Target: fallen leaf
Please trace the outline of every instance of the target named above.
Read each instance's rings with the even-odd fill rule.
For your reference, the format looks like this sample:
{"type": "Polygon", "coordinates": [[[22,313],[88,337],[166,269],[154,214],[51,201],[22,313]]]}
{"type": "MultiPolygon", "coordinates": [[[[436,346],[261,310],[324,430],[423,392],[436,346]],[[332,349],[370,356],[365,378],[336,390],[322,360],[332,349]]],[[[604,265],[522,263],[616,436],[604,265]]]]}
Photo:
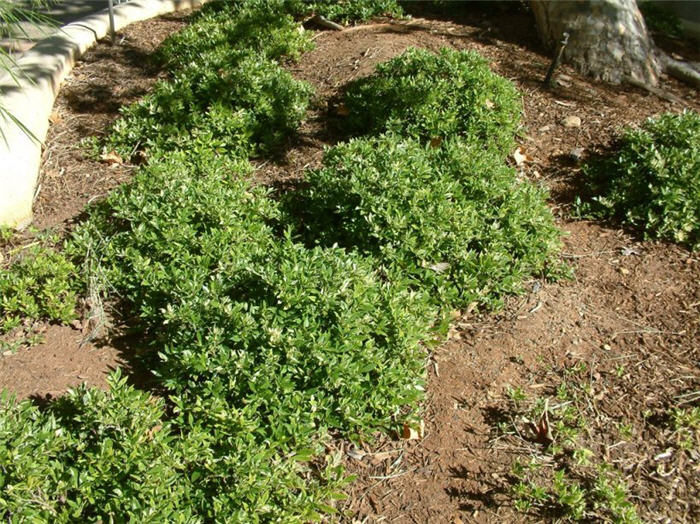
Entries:
{"type": "Polygon", "coordinates": [[[442,273],[446,271],[451,267],[449,263],[445,262],[441,262],[430,266],[431,267],[428,268],[437,273],[442,273]]]}
{"type": "Polygon", "coordinates": [[[639,255],[640,253],[636,250],[634,248],[624,247],[622,248],[621,249],[621,254],[624,256],[639,255]]]}
{"type": "Polygon", "coordinates": [[[581,118],[575,115],[570,115],[566,117],[565,117],[562,122],[563,126],[569,128],[577,128],[581,126],[581,118]]]}
{"type": "Polygon", "coordinates": [[[582,159],[584,151],[584,148],[580,147],[578,147],[573,149],[569,152],[569,156],[574,160],[578,162],[582,159]]]}
{"type": "Polygon", "coordinates": [[[347,455],[356,460],[361,460],[364,458],[365,454],[363,451],[353,446],[354,447],[350,447],[347,451],[347,455]]]}
{"type": "Polygon", "coordinates": [[[350,111],[347,107],[346,105],[342,103],[338,105],[336,109],[336,113],[340,116],[348,116],[350,115],[350,111]]]}
{"type": "Polygon", "coordinates": [[[432,137],[430,141],[430,147],[435,148],[437,148],[441,146],[443,140],[442,137],[432,137]]]}
{"type": "Polygon", "coordinates": [[[488,109],[492,109],[496,106],[495,105],[491,100],[487,99],[486,99],[484,103],[484,104],[488,109]]]}
{"type": "Polygon", "coordinates": [[[100,160],[111,165],[119,164],[123,164],[123,161],[119,154],[114,151],[109,152],[101,155],[100,160]]]}
{"type": "Polygon", "coordinates": [[[156,433],[162,429],[162,424],[157,424],[148,430],[147,435],[149,440],[152,440],[155,434],[156,433]]]}
{"type": "Polygon", "coordinates": [[[62,119],[57,111],[52,111],[49,117],[49,121],[53,124],[57,124],[61,122],[63,120],[62,119]]]}
{"type": "Polygon", "coordinates": [[[518,147],[513,154],[513,157],[518,167],[522,165],[527,162],[532,162],[535,160],[531,156],[527,155],[522,147],[518,147]]]}
{"type": "Polygon", "coordinates": [[[424,420],[419,420],[421,421],[410,423],[406,422],[403,426],[402,433],[402,438],[406,440],[414,440],[423,439],[425,431],[424,428],[424,420]]]}

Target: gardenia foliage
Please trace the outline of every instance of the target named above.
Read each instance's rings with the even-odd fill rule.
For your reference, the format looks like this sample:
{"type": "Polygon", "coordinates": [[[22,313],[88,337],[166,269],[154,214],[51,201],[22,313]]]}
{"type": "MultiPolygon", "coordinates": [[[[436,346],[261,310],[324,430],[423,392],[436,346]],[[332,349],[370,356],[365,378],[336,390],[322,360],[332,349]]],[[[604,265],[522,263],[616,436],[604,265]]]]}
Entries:
{"type": "MultiPolygon", "coordinates": [[[[303,116],[312,90],[278,66],[280,57],[296,57],[311,44],[292,22],[304,2],[248,2],[213,4],[194,17],[192,25],[163,45],[161,56],[173,74],[141,102],[127,109],[107,143],[127,154],[142,152],[148,161],[131,182],[94,208],[66,247],[67,256],[98,270],[123,311],[133,318],[146,346],[140,358],[158,379],[158,395],[134,390],[118,372],[112,377],[110,392],[80,388],[41,411],[29,403],[6,400],[0,419],[0,513],[9,518],[59,521],[89,520],[279,522],[308,522],[332,513],[345,481],[336,456],[322,453],[330,434],[366,438],[376,429],[393,430],[417,415],[423,393],[427,352],[444,328],[443,312],[472,303],[495,306],[504,294],[519,291],[522,278],[555,273],[558,237],[542,191],[518,180],[500,157],[518,124],[517,93],[508,83],[489,72],[484,62],[472,53],[410,51],[394,63],[411,62],[413,69],[391,75],[401,85],[404,76],[420,78],[420,92],[442,104],[452,123],[447,128],[420,127],[420,104],[393,104],[373,126],[371,134],[328,149],[323,168],[308,174],[309,188],[276,202],[267,190],[250,182],[249,156],[283,149],[303,116]],[[470,94],[464,101],[452,97],[449,81],[430,76],[444,66],[468,73],[470,94]],[[441,143],[427,141],[437,132],[441,143]]],[[[327,9],[340,18],[375,14],[394,2],[341,2],[327,9]]],[[[364,111],[365,95],[358,96],[352,111],[364,111]]]]}

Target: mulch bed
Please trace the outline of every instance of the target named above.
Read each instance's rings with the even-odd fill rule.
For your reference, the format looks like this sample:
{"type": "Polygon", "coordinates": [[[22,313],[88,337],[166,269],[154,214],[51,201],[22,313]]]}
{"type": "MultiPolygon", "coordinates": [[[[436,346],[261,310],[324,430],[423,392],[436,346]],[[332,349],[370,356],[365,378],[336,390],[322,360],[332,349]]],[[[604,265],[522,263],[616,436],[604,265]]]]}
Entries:
{"type": "MultiPolygon", "coordinates": [[[[545,90],[541,83],[550,60],[540,47],[532,20],[525,12],[505,11],[493,17],[474,12],[456,21],[427,18],[354,27],[342,32],[315,33],[316,48],[288,67],[296,76],[313,84],[317,92],[312,111],[283,158],[256,161],[258,181],[278,187],[296,183],[306,169],[319,166],[324,146],[334,143],[332,107],[346,82],[372,72],[376,65],[413,46],[437,50],[442,46],[476,50],[488,58],[496,72],[512,80],[522,93],[525,112],[521,146],[534,160],[521,168],[522,176],[551,189],[551,205],[566,235],[564,255],[575,269],[574,279],[557,283],[528,282],[530,293],[510,299],[501,312],[486,314],[462,312],[447,342],[435,351],[429,364],[428,397],[424,407],[425,437],[407,442],[385,435],[346,456],[347,469],[357,476],[344,509],[360,522],[497,522],[542,518],[514,513],[509,472],[514,459],[538,454],[537,446],[524,440],[498,438],[493,428],[509,407],[506,388],[517,387],[534,396],[553,391],[563,378],[565,369],[583,361],[589,369],[585,382],[596,392],[588,445],[621,470],[643,520],[699,521],[700,461],[697,451],[665,453],[673,443],[666,419],[669,407],[680,405],[700,388],[700,256],[673,245],[643,241],[633,233],[611,225],[572,219],[570,209],[574,197],[581,188],[580,159],[609,147],[623,126],[639,124],[648,117],[684,108],[699,109],[697,92],[664,77],[663,88],[685,102],[677,105],[638,89],[591,83],[565,66],[560,69],[557,88],[545,90]],[[581,127],[564,127],[566,116],[579,116],[581,127]],[[633,428],[620,438],[620,424],[633,428]]],[[[84,57],[60,92],[45,151],[40,190],[35,207],[35,227],[68,230],[87,205],[130,179],[134,166],[111,166],[89,159],[80,143],[84,137],[103,134],[118,115],[118,108],[141,97],[162,74],[147,59],[165,36],[183,26],[183,15],[171,15],[127,27],[119,46],[99,45],[84,57]]],[[[115,338],[82,345],[81,325],[70,327],[49,326],[43,344],[0,358],[0,385],[25,396],[54,396],[81,382],[102,386],[110,367],[129,364],[129,344],[118,345],[115,338]]]]}

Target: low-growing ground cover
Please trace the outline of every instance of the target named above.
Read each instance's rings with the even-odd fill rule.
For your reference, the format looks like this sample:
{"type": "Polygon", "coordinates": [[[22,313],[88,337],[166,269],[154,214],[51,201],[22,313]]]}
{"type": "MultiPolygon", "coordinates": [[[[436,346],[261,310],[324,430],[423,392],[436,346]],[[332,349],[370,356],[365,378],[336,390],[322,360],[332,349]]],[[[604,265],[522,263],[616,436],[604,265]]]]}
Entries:
{"type": "MultiPolygon", "coordinates": [[[[308,519],[333,510],[327,503],[340,478],[333,467],[311,482],[296,463],[316,457],[329,430],[356,439],[377,428],[392,430],[414,417],[424,390],[426,347],[439,335],[437,307],[467,306],[474,298],[492,305],[505,293],[517,291],[522,277],[542,270],[556,249],[558,234],[544,203],[544,194],[516,180],[515,173],[499,167],[495,157],[465,174],[458,165],[476,158],[461,141],[434,150],[396,135],[337,147],[328,153],[328,176],[311,179],[318,191],[336,193],[331,206],[356,206],[350,190],[332,187],[345,158],[369,164],[384,181],[384,202],[367,202],[368,210],[382,208],[406,225],[400,229],[389,220],[377,224],[374,238],[362,231],[361,218],[339,217],[355,233],[354,245],[308,247],[295,241],[289,229],[292,213],[281,213],[266,192],[247,181],[247,155],[271,152],[295,131],[311,92],[275,62],[284,54],[296,55],[310,44],[295,31],[290,17],[272,18],[267,10],[253,4],[200,16],[201,30],[214,34],[205,46],[196,47],[198,21],[163,47],[163,60],[174,68],[174,78],[161,82],[145,100],[128,109],[106,145],[131,158],[138,152],[148,162],[135,179],[93,210],[68,243],[66,253],[99,273],[103,290],[113,290],[139,320],[139,327],[152,349],[144,358],[167,392],[172,418],[157,403],[146,421],[130,420],[129,431],[119,430],[127,421],[99,422],[93,445],[77,450],[89,462],[71,461],[64,451],[82,437],[96,414],[70,400],[78,395],[94,399],[106,410],[138,411],[148,399],[115,377],[112,393],[77,392],[58,412],[43,414],[22,405],[7,412],[2,424],[27,441],[27,456],[37,451],[22,424],[26,417],[50,428],[45,435],[66,435],[67,442],[48,442],[43,475],[56,481],[41,488],[44,498],[27,511],[56,518],[156,514],[166,516],[182,504],[193,519],[308,519]],[[136,490],[127,476],[121,482],[104,462],[108,459],[167,478],[181,496],[167,498],[148,483],[136,490]],[[455,264],[448,291],[432,292],[423,265],[455,264]],[[409,174],[418,168],[424,175],[408,186],[409,174]],[[130,447],[148,442],[141,455],[130,453],[130,447]],[[232,53],[230,38],[247,45],[232,53]],[[93,465],[103,476],[91,477],[93,465]],[[364,248],[378,241],[377,251],[364,248]],[[417,197],[407,199],[409,187],[417,197]]],[[[32,496],[31,465],[20,461],[6,481],[10,496],[1,500],[6,511],[14,512],[32,496]]],[[[471,137],[473,149],[490,134],[472,111],[468,119],[484,131],[471,137]]],[[[321,217],[328,209],[310,200],[301,204],[321,217]]],[[[445,57],[446,53],[421,57],[426,67],[445,57]]],[[[425,92],[445,90],[445,83],[423,84],[425,92]]],[[[323,224],[307,226],[307,233],[323,234],[323,224]]],[[[280,2],[276,14],[288,13],[280,2]]],[[[439,276],[444,270],[426,269],[439,276]]],[[[356,188],[370,181],[356,180],[356,188]]]]}
{"type": "MultiPolygon", "coordinates": [[[[540,457],[544,466],[519,474],[524,483],[547,492],[543,502],[524,508],[525,496],[518,505],[534,518],[543,518],[583,507],[584,519],[613,514],[610,498],[600,497],[588,480],[597,478],[595,472],[603,459],[616,465],[608,479],[625,481],[628,499],[645,519],[652,515],[680,515],[693,504],[688,495],[694,491],[688,473],[693,460],[692,450],[666,451],[675,441],[692,442],[692,413],[681,404],[694,387],[686,358],[695,332],[692,317],[693,261],[682,249],[637,242],[618,232],[586,223],[565,224],[572,237],[565,238],[567,255],[577,267],[577,280],[556,285],[530,279],[525,286],[526,294],[521,298],[506,300],[506,311],[496,315],[461,315],[451,330],[450,341],[427,354],[428,396],[420,415],[425,422],[425,437],[417,441],[402,441],[376,433],[370,445],[365,430],[350,448],[343,440],[320,438],[321,447],[314,448],[327,456],[329,471],[321,474],[322,487],[313,482],[326,467],[322,459],[307,467],[312,450],[298,448],[295,461],[289,460],[292,453],[260,445],[259,439],[269,434],[255,411],[232,407],[228,401],[218,402],[220,389],[211,394],[212,376],[234,377],[237,385],[244,384],[247,371],[228,368],[227,352],[238,355],[237,346],[255,347],[258,339],[206,336],[190,345],[205,352],[202,359],[194,359],[173,344],[169,351],[178,377],[190,377],[192,390],[208,397],[183,399],[170,391],[162,426],[151,428],[177,439],[170,452],[183,457],[184,469],[176,472],[187,491],[196,494],[187,500],[201,518],[216,518],[216,508],[239,508],[230,518],[249,521],[253,512],[268,520],[312,520],[318,500],[332,500],[337,489],[335,466],[342,460],[359,481],[344,488],[355,495],[346,503],[332,504],[361,519],[452,521],[456,518],[504,521],[521,519],[512,509],[518,498],[513,491],[513,456],[540,457]],[[565,423],[560,429],[558,417],[568,406],[558,406],[556,386],[550,379],[559,371],[592,360],[591,370],[578,376],[576,381],[592,385],[579,397],[590,428],[581,432],[580,446],[596,451],[590,468],[577,468],[572,454],[556,455],[557,465],[590,475],[583,481],[576,476],[552,483],[549,455],[520,418],[522,414],[539,423],[540,409],[522,411],[531,404],[527,400],[518,407],[507,393],[521,386],[529,398],[549,399],[552,433],[557,442],[569,432],[565,423]],[[516,436],[507,442],[497,431],[495,419],[508,422],[511,415],[516,436]],[[200,372],[199,365],[203,361],[222,364],[212,372],[200,372]],[[678,404],[678,414],[664,419],[663,412],[678,404]],[[613,348],[595,350],[603,341],[613,348]],[[634,412],[650,412],[642,421],[634,412]],[[658,438],[661,430],[670,432],[667,439],[658,438]],[[482,432],[493,430],[493,436],[487,439],[482,432]],[[252,428],[249,437],[240,427],[252,428]],[[640,446],[642,432],[648,445],[640,446]],[[225,480],[237,478],[235,487],[225,480]],[[535,375],[537,369],[553,371],[535,375]]],[[[217,200],[204,197],[208,186],[233,197],[246,186],[237,184],[247,173],[246,162],[222,163],[208,155],[192,170],[200,177],[210,165],[233,185],[215,183],[216,176],[210,176],[192,192],[186,192],[187,170],[177,169],[181,153],[159,173],[150,166],[135,187],[110,203],[119,206],[125,219],[104,225],[105,238],[112,238],[115,256],[106,257],[113,277],[140,303],[121,310],[129,321],[145,302],[135,289],[137,280],[128,269],[134,261],[147,262],[139,253],[155,256],[154,268],[166,267],[168,273],[204,275],[220,271],[199,257],[185,258],[186,250],[177,246],[166,253],[183,262],[180,267],[147,247],[150,240],[161,246],[171,237],[178,243],[192,242],[195,253],[201,250],[196,238],[201,233],[209,247],[217,239],[241,246],[226,233],[242,230],[233,224],[242,217],[231,210],[213,213],[201,205],[193,211],[190,201],[203,197],[208,204],[217,200]],[[150,218],[154,206],[147,206],[147,213],[139,213],[139,193],[161,188],[166,190],[157,197],[167,210],[150,218]],[[179,236],[176,225],[181,215],[183,224],[198,222],[198,214],[204,217],[206,228],[184,226],[185,233],[179,236]],[[130,223],[141,224],[134,243],[130,242],[130,223]],[[168,201],[167,192],[181,197],[185,202],[168,201]],[[143,183],[150,175],[155,179],[151,186],[143,183]],[[128,251],[123,267],[118,258],[128,251]],[[168,176],[177,180],[168,185],[168,176]]],[[[436,51],[444,44],[442,24],[430,24],[431,35],[414,29],[410,34],[390,35],[384,24],[348,32],[313,34],[320,48],[297,64],[287,64],[299,79],[312,80],[322,97],[300,129],[301,135],[290,155],[294,163],[271,164],[267,159],[255,161],[257,180],[277,182],[268,173],[296,172],[316,158],[308,153],[309,130],[325,119],[324,99],[338,100],[325,86],[369,73],[371,65],[394,55],[410,44],[424,45],[436,51]],[[325,72],[329,60],[334,66],[325,72]]],[[[267,314],[246,316],[263,325],[283,309],[267,297],[281,297],[284,304],[297,304],[291,309],[308,313],[303,316],[316,326],[314,310],[308,305],[317,301],[313,287],[296,299],[283,292],[287,282],[301,281],[314,260],[329,270],[309,269],[309,275],[328,275],[329,287],[343,288],[333,276],[341,260],[370,270],[374,262],[336,250],[312,249],[283,240],[286,221],[267,203],[265,192],[253,192],[245,216],[265,216],[263,221],[273,229],[272,259],[263,273],[250,275],[250,268],[243,268],[229,279],[225,274],[217,280],[223,284],[212,291],[198,290],[207,300],[261,305],[267,314]],[[227,296],[218,292],[239,278],[244,271],[257,292],[245,293],[238,287],[227,296]],[[289,257],[300,268],[292,270],[286,262],[289,257]]],[[[191,340],[190,325],[177,326],[192,311],[205,314],[211,305],[199,300],[187,286],[159,271],[156,278],[146,279],[152,293],[142,295],[157,304],[172,301],[180,306],[166,325],[159,321],[166,313],[144,307],[138,337],[151,345],[139,351],[150,367],[170,378],[168,365],[162,365],[156,352],[167,339],[191,340]],[[151,332],[142,335],[145,325],[152,326],[151,332]]],[[[504,75],[516,79],[523,90],[530,135],[542,126],[556,121],[552,109],[569,112],[571,100],[558,93],[532,92],[527,71],[531,72],[533,52],[525,52],[529,65],[521,69],[504,66],[517,52],[494,58],[492,44],[476,45],[504,75]],[[554,98],[568,101],[566,106],[554,105],[554,98]]],[[[524,145],[533,156],[555,154],[546,148],[547,139],[559,141],[559,148],[574,147],[579,133],[555,129],[524,145]]],[[[55,340],[46,345],[3,360],[0,380],[15,387],[6,374],[33,353],[46,358],[59,350],[55,340]]],[[[275,330],[258,338],[274,349],[259,358],[265,369],[279,370],[275,330]]],[[[610,90],[578,80],[573,93],[581,97],[580,83],[606,100],[602,107],[620,112],[620,106],[609,102],[610,90]]],[[[539,163],[518,170],[536,180],[542,172],[545,185],[552,185],[551,170],[539,163]]],[[[580,136],[606,128],[593,122],[597,115],[580,106],[584,126],[580,136]]],[[[292,413],[289,417],[301,440],[309,436],[307,418],[292,413]]],[[[265,410],[295,406],[297,401],[271,399],[261,407],[265,410]]],[[[84,373],[83,356],[66,364],[65,372],[84,373]]],[[[215,317],[201,316],[208,325],[227,323],[226,309],[215,317]]],[[[252,378],[263,392],[270,382],[263,377],[252,378]]],[[[457,36],[451,38],[452,45],[475,45],[457,36]]],[[[555,192],[557,214],[562,214],[562,196],[555,192]]],[[[84,353],[91,354],[102,350],[87,342],[84,353]]],[[[334,386],[322,390],[326,400],[334,397],[334,386]]],[[[111,216],[109,205],[95,223],[111,216]]],[[[111,431],[112,420],[108,420],[99,435],[111,431]]],[[[621,121],[634,121],[634,116],[623,111],[621,121]]],[[[388,275],[382,270],[376,275],[384,284],[388,275]]],[[[165,397],[169,392],[158,384],[156,391],[165,397]]],[[[298,331],[306,336],[315,331],[304,330],[302,321],[298,331]]],[[[655,105],[646,100],[643,107],[650,112],[655,105]]],[[[323,316],[322,324],[329,325],[332,314],[323,316]]],[[[308,397],[301,396],[300,404],[309,406],[308,397]]],[[[281,446],[289,448],[300,444],[289,441],[281,446]]],[[[91,246],[100,245],[100,236],[95,236],[91,246]]],[[[381,368],[384,374],[390,365],[382,361],[381,368]]],[[[400,426],[399,419],[392,418],[392,427],[400,426]]],[[[266,237],[252,232],[246,238],[266,237]]],[[[293,387],[300,383],[291,372],[293,387]]],[[[333,297],[348,297],[344,290],[333,297]]],[[[235,309],[235,322],[243,316],[235,309]]],[[[80,500],[80,490],[70,495],[80,500]]],[[[139,507],[136,495],[130,503],[139,507]]],[[[114,169],[95,169],[112,174],[114,169]]],[[[640,95],[630,97],[639,104],[640,95]]],[[[327,411],[314,420],[322,421],[327,411]]],[[[345,406],[356,405],[353,398],[345,406]]]]}
{"type": "Polygon", "coordinates": [[[475,52],[465,52],[442,48],[437,56],[427,50],[411,49],[394,59],[379,65],[375,74],[352,83],[347,89],[344,99],[349,114],[344,126],[351,134],[382,133],[386,131],[435,143],[457,137],[491,148],[505,156],[515,148],[515,135],[520,124],[521,105],[519,95],[513,84],[490,71],[486,60],[475,52]]]}
{"type": "Polygon", "coordinates": [[[555,259],[561,235],[545,202],[546,193],[529,182],[518,180],[514,170],[507,167],[497,155],[485,153],[481,141],[447,140],[438,147],[423,144],[415,139],[389,134],[379,138],[357,139],[330,149],[324,158],[324,168],[307,173],[307,188],[288,195],[286,202],[288,213],[299,222],[299,229],[307,243],[329,246],[336,244],[375,257],[390,273],[412,279],[416,287],[429,290],[440,305],[453,309],[497,306],[505,295],[521,291],[523,280],[532,275],[561,276],[564,267],[555,259]]]}
{"type": "MultiPolygon", "coordinates": [[[[372,154],[375,143],[340,146],[328,155],[329,169],[339,169],[344,155],[368,162],[387,181],[386,209],[408,225],[397,230],[390,221],[376,227],[395,236],[373,253],[349,254],[353,246],[306,247],[274,232],[288,228],[274,201],[248,181],[247,155],[273,151],[293,132],[302,116],[311,91],[275,63],[284,54],[297,55],[310,43],[296,32],[290,17],[276,18],[256,5],[207,14],[163,48],[164,60],[174,66],[174,78],[161,82],[145,100],[126,110],[107,144],[126,156],[141,152],[149,163],[133,181],[97,207],[68,244],[66,252],[99,273],[105,289],[114,291],[139,319],[140,328],[154,350],[144,358],[165,389],[175,418],[168,417],[157,403],[148,420],[133,419],[123,433],[124,420],[106,422],[100,418],[94,445],[76,449],[88,462],[70,460],[64,451],[84,436],[96,414],[74,402],[80,394],[105,408],[138,412],[149,398],[126,387],[117,376],[109,394],[81,391],[63,402],[62,415],[41,414],[23,404],[7,412],[2,424],[26,444],[26,457],[35,452],[30,421],[50,428],[43,435],[66,435],[67,442],[49,442],[42,476],[58,480],[41,488],[44,500],[28,505],[28,512],[56,518],[156,514],[166,517],[182,505],[193,519],[229,517],[244,522],[264,518],[305,520],[334,509],[326,504],[338,473],[327,472],[322,483],[304,481],[293,464],[317,456],[320,442],[330,430],[356,438],[377,427],[392,430],[415,414],[424,390],[425,345],[436,337],[436,303],[427,298],[424,279],[406,283],[421,265],[448,258],[457,268],[452,286],[449,308],[484,295],[496,298],[515,289],[526,274],[541,270],[556,245],[557,231],[544,215],[523,228],[513,214],[494,213],[462,242],[463,230],[453,228],[506,197],[505,208],[539,205],[539,213],[547,213],[542,193],[519,191],[514,173],[494,167],[466,175],[458,172],[460,143],[432,153],[419,143],[392,136],[382,158],[372,154]],[[486,239],[484,230],[503,230],[504,237],[538,233],[535,221],[549,224],[537,262],[509,269],[505,260],[498,275],[489,263],[502,256],[489,249],[505,240],[486,239]],[[105,463],[108,458],[177,486],[169,499],[148,482],[137,489],[105,463]],[[422,164],[424,187],[406,187],[407,173],[422,164]],[[488,198],[483,192],[496,176],[502,180],[500,195],[488,198]],[[384,248],[403,239],[409,247],[396,255],[384,248]],[[404,176],[391,178],[391,162],[405,163],[404,176]],[[203,48],[190,45],[203,40],[196,28],[214,35],[203,48]],[[407,188],[419,196],[405,210],[407,188]],[[381,251],[387,256],[388,275],[378,263],[381,251]],[[230,38],[247,46],[231,52],[230,38]],[[137,456],[129,449],[145,443],[147,447],[137,456]],[[465,208],[468,194],[480,210],[465,208]],[[252,485],[237,480],[245,472],[252,485]],[[437,211],[435,224],[424,220],[437,211]],[[453,260],[458,253],[468,261],[453,260]]],[[[18,460],[5,481],[9,496],[2,499],[4,510],[15,513],[31,496],[35,474],[29,464],[18,460]]],[[[324,191],[334,191],[332,177],[313,181],[324,191]]],[[[302,203],[317,214],[327,211],[316,202],[302,203]]],[[[522,238],[515,240],[526,253],[530,242],[522,238]]],[[[367,236],[355,239],[360,246],[375,241],[367,236]]],[[[337,193],[337,206],[352,196],[337,193]]]]}
{"type": "Polygon", "coordinates": [[[627,129],[613,151],[590,162],[586,167],[585,172],[591,184],[589,198],[579,204],[581,212],[595,217],[612,219],[641,230],[646,238],[661,238],[675,241],[695,249],[700,245],[700,152],[700,114],[691,111],[680,114],[665,114],[656,119],[650,119],[639,129],[627,129]]]}

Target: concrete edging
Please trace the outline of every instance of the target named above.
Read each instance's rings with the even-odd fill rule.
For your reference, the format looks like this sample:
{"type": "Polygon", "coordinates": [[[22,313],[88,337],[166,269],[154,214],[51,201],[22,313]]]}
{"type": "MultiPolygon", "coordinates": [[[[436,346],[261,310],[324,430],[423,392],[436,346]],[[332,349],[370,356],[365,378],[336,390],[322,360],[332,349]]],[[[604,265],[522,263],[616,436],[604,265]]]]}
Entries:
{"type": "MultiPolygon", "coordinates": [[[[0,105],[21,122],[42,144],[48,131],[49,117],[62,82],[72,69],[77,59],[100,39],[106,36],[109,30],[109,13],[106,9],[64,26],[55,34],[39,42],[19,58],[17,65],[19,83],[6,73],[0,77],[0,105]]],[[[18,228],[26,227],[32,220],[32,209],[41,162],[41,145],[10,120],[0,117],[0,124],[5,135],[5,140],[0,139],[0,225],[18,228]]],[[[200,6],[209,0],[135,0],[114,7],[115,29],[119,30],[129,24],[171,12],[200,6]]]]}

